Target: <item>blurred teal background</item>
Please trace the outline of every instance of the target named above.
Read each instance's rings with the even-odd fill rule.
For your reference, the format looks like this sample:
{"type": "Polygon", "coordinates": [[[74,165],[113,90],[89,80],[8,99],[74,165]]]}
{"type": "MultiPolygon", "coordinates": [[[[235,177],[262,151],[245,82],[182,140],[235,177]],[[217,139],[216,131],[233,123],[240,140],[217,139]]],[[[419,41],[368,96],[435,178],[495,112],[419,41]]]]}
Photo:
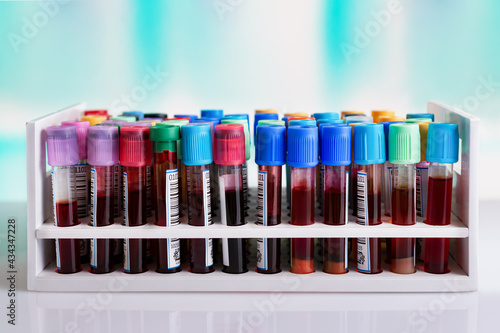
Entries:
{"type": "MultiPolygon", "coordinates": [[[[399,113],[424,112],[428,100],[435,100],[458,107],[482,118],[481,168],[483,175],[499,162],[497,131],[500,127],[498,108],[500,104],[500,36],[500,1],[430,0],[370,1],[284,1],[245,0],[111,1],[1,1],[0,6],[0,160],[2,167],[0,202],[26,201],[25,121],[85,100],[90,108],[107,108],[117,113],[127,109],[138,109],[147,112],[196,113],[203,108],[222,108],[229,113],[253,112],[256,108],[277,108],[280,112],[291,111],[316,112],[349,109],[393,109],[399,113]],[[145,82],[147,76],[155,79],[145,82]]],[[[481,199],[500,199],[500,193],[484,176],[481,191],[481,199]]]]}

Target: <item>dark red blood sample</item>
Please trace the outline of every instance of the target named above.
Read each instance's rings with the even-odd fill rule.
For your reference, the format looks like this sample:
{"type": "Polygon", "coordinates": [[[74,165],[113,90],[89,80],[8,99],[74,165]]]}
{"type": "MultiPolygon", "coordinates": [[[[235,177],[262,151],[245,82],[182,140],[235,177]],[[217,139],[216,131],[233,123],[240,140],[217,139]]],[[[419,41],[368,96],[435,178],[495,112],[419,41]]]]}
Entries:
{"type": "Polygon", "coordinates": [[[351,183],[350,189],[351,197],[351,206],[353,214],[354,215],[356,216],[357,214],[357,205],[358,201],[357,194],[357,187],[358,189],[357,182],[357,172],[354,171],[356,170],[352,170],[351,183]]]}
{"type": "Polygon", "coordinates": [[[280,257],[281,239],[267,239],[267,270],[256,268],[256,272],[267,274],[272,274],[281,272],[280,257]]]}
{"type": "Polygon", "coordinates": [[[267,192],[267,225],[270,226],[277,225],[281,223],[281,192],[278,188],[278,185],[281,190],[281,181],[275,182],[271,180],[268,180],[267,187],[268,191],[267,192]]]}
{"type": "Polygon", "coordinates": [[[125,271],[128,273],[141,273],[147,271],[147,239],[128,239],[128,248],[127,250],[129,254],[127,259],[127,254],[124,255],[124,260],[129,260],[129,271],[125,271]]]}
{"type": "Polygon", "coordinates": [[[94,222],[96,226],[106,226],[114,223],[114,211],[109,207],[114,207],[114,196],[107,196],[103,194],[101,195],[97,194],[96,216],[93,217],[95,222],[94,222]]]}
{"type": "Polygon", "coordinates": [[[438,274],[449,273],[448,264],[449,238],[426,238],[425,241],[424,264],[424,269],[426,272],[438,274]]]}
{"type": "Polygon", "coordinates": [[[345,192],[340,192],[339,190],[331,189],[327,189],[324,194],[324,223],[330,225],[343,225],[347,222],[345,218],[345,199],[345,192]]]}
{"type": "Polygon", "coordinates": [[[337,274],[347,273],[346,264],[346,245],[347,239],[343,238],[324,238],[323,241],[323,248],[324,270],[326,273],[337,274]]]}
{"type": "Polygon", "coordinates": [[[197,226],[205,226],[205,210],[204,203],[205,197],[203,192],[195,192],[190,194],[188,197],[188,214],[189,218],[188,220],[190,225],[197,226]]]}
{"type": "Polygon", "coordinates": [[[77,201],[75,200],[71,202],[66,201],[56,202],[56,221],[58,227],[64,227],[77,225],[79,224],[78,217],[78,212],[77,201]]]}
{"type": "Polygon", "coordinates": [[[400,259],[413,258],[414,254],[415,238],[392,238],[391,244],[392,262],[394,265],[394,260],[400,259]]]}
{"type": "Polygon", "coordinates": [[[294,225],[309,225],[314,223],[314,191],[312,188],[306,187],[297,186],[292,189],[292,201],[291,224],[294,225]]]}
{"type": "Polygon", "coordinates": [[[292,259],[291,268],[291,272],[299,274],[306,274],[314,272],[314,260],[313,256],[314,250],[314,238],[291,238],[291,255],[292,259]]]}
{"type": "Polygon", "coordinates": [[[427,219],[426,224],[433,225],[446,225],[450,224],[452,193],[452,188],[453,178],[437,178],[429,177],[428,186],[428,201],[429,203],[427,211],[427,219]]]}
{"type": "Polygon", "coordinates": [[[181,267],[170,268],[168,267],[169,253],[170,248],[167,239],[158,239],[154,241],[155,254],[157,262],[157,267],[156,272],[163,273],[173,273],[181,271],[181,267]]]}
{"type": "Polygon", "coordinates": [[[411,225],[415,224],[415,214],[416,210],[415,205],[414,190],[406,188],[397,188],[393,189],[392,200],[392,223],[399,225],[411,225]]]}
{"type": "Polygon", "coordinates": [[[382,223],[381,217],[382,215],[381,201],[382,197],[380,193],[370,193],[367,195],[368,203],[368,219],[369,225],[377,225],[382,223]]]}
{"type": "Polygon", "coordinates": [[[63,274],[75,273],[81,271],[80,252],[80,240],[76,239],[60,239],[55,241],[58,242],[60,263],[59,267],[56,272],[63,274]]]}
{"type": "Polygon", "coordinates": [[[146,195],[146,188],[142,189],[136,190],[128,190],[128,226],[138,226],[142,225],[146,223],[147,214],[146,195]]]}
{"type": "Polygon", "coordinates": [[[228,226],[236,226],[245,224],[244,214],[245,214],[244,210],[243,191],[241,190],[237,192],[233,189],[234,190],[226,190],[225,193],[226,217],[226,221],[228,226]]]}
{"type": "MultiPolygon", "coordinates": [[[[207,267],[206,264],[206,242],[209,241],[203,238],[201,239],[189,239],[189,246],[191,255],[190,270],[193,273],[209,273],[214,271],[213,265],[207,267]]],[[[212,253],[207,255],[212,256],[212,253]]]]}
{"type": "Polygon", "coordinates": [[[227,273],[231,273],[235,274],[244,273],[248,271],[247,266],[247,239],[233,239],[227,239],[228,245],[228,249],[229,265],[224,265],[223,272],[227,273]]]}
{"type": "MultiPolygon", "coordinates": [[[[113,271],[113,262],[114,244],[114,240],[106,239],[95,239],[94,242],[94,251],[96,258],[96,267],[90,267],[90,272],[92,273],[99,274],[108,273],[113,271]]],[[[113,214],[110,215],[113,216],[113,214]]]]}

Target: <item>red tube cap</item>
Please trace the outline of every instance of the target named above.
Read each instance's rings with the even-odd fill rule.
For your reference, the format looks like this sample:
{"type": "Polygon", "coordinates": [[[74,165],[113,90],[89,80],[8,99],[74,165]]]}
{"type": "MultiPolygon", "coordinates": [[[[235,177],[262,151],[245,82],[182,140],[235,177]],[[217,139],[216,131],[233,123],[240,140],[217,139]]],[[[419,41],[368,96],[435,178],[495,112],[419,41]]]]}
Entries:
{"type": "Polygon", "coordinates": [[[215,126],[214,141],[214,162],[219,165],[241,165],[245,163],[245,138],[243,125],[239,124],[221,124],[215,126]]]}
{"type": "Polygon", "coordinates": [[[123,126],[120,130],[120,164],[124,166],[133,167],[143,167],[149,165],[151,162],[151,142],[149,139],[149,127],[123,126]]]}

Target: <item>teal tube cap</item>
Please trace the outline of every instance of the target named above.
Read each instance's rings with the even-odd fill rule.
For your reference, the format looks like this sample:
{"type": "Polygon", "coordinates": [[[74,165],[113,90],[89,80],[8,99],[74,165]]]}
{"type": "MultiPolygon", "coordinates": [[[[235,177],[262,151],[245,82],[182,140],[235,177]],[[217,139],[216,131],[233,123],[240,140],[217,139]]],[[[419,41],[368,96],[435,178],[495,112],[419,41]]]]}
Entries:
{"type": "Polygon", "coordinates": [[[459,136],[458,125],[453,123],[429,123],[427,138],[426,158],[428,162],[441,163],[456,163],[459,158],[459,136]]]}

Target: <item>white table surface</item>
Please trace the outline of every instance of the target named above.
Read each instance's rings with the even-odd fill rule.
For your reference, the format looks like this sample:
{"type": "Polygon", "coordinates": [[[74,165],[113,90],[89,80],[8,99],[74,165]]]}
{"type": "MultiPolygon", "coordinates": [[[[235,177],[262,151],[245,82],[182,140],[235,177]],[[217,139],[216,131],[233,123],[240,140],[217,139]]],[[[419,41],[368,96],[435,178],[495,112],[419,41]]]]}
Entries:
{"type": "Polygon", "coordinates": [[[25,229],[22,225],[26,219],[25,204],[0,204],[0,214],[2,229],[0,233],[0,307],[0,332],[195,332],[199,333],[206,332],[363,332],[494,332],[497,328],[500,315],[500,266],[495,259],[499,255],[498,240],[500,233],[500,220],[496,211],[500,206],[500,202],[482,202],[480,206],[479,281],[479,291],[468,293],[386,294],[359,294],[353,293],[331,294],[201,293],[58,293],[28,292],[26,288],[26,250],[25,229]],[[16,326],[8,325],[7,307],[9,299],[7,293],[6,223],[8,217],[15,217],[18,222],[18,262],[19,270],[16,295],[16,326]]]}

